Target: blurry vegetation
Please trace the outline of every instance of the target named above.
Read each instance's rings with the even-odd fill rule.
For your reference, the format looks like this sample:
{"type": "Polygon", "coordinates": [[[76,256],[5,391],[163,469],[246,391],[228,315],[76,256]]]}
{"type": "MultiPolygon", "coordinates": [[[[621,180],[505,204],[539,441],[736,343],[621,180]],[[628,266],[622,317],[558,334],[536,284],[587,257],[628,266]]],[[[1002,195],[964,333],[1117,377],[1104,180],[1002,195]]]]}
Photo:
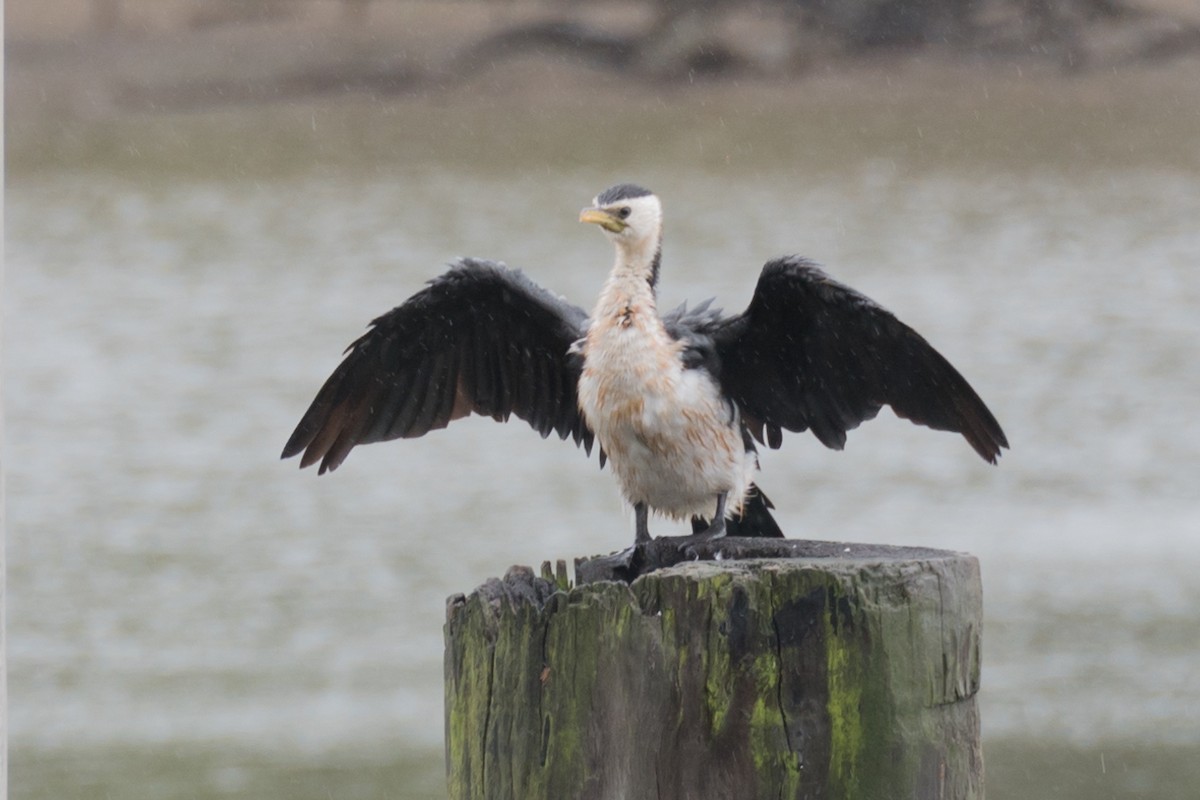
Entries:
{"type": "MultiPolygon", "coordinates": [[[[372,26],[373,19],[403,6],[437,5],[443,15],[460,15],[468,5],[495,10],[492,31],[447,53],[447,62],[422,65],[444,77],[473,70],[482,63],[518,53],[545,51],[572,54],[593,65],[660,78],[682,75],[745,73],[786,74],[799,72],[816,60],[862,56],[901,49],[936,48],[974,56],[1053,59],[1072,70],[1119,60],[1164,59],[1200,50],[1200,17],[1190,0],[750,0],[448,0],[438,3],[409,0],[195,0],[187,21],[192,29],[255,21],[294,19],[333,2],[340,6],[339,21],[352,26],[372,26]],[[775,36],[757,37],[754,22],[769,25],[775,36]]],[[[94,29],[110,32],[122,26],[122,6],[130,6],[129,17],[136,17],[135,0],[90,0],[94,29]]]]}
{"type": "MultiPolygon", "coordinates": [[[[778,68],[795,68],[820,55],[852,56],[905,48],[938,47],[984,56],[1027,56],[1057,58],[1067,67],[1083,67],[1090,55],[1089,37],[1103,38],[1119,29],[1141,28],[1145,36],[1140,45],[1123,47],[1125,58],[1169,56],[1200,47],[1200,20],[1175,18],[1167,8],[1158,9],[1130,0],[759,0],[750,4],[733,0],[647,0],[643,5],[653,10],[649,25],[619,43],[622,66],[635,66],[657,75],[702,71],[713,72],[771,66],[764,53],[749,51],[726,31],[730,16],[752,7],[757,15],[771,18],[788,32],[789,58],[774,63],[778,68]]],[[[587,31],[562,31],[563,45],[587,44],[587,31]]],[[[546,3],[548,13],[576,3],[546,3]]]]}
{"type": "MultiPolygon", "coordinates": [[[[985,57],[1029,57],[1056,60],[1069,69],[1086,66],[1095,53],[1112,47],[1106,40],[1134,30],[1136,41],[1123,40],[1115,46],[1120,51],[1097,60],[1160,58],[1200,49],[1200,19],[1176,18],[1168,4],[1160,9],[1131,0],[759,0],[749,3],[732,0],[646,0],[647,24],[623,38],[603,37],[581,25],[541,24],[502,33],[502,40],[512,45],[524,34],[530,46],[552,44],[582,50],[607,51],[609,64],[659,77],[685,74],[743,72],[797,72],[819,59],[866,56],[885,51],[932,48],[985,57]],[[780,39],[741,39],[733,29],[732,18],[741,15],[767,19],[782,32],[784,56],[779,58],[780,39]]],[[[548,20],[582,3],[569,1],[544,3],[548,20]]],[[[351,0],[362,6],[368,0],[351,0]]]]}

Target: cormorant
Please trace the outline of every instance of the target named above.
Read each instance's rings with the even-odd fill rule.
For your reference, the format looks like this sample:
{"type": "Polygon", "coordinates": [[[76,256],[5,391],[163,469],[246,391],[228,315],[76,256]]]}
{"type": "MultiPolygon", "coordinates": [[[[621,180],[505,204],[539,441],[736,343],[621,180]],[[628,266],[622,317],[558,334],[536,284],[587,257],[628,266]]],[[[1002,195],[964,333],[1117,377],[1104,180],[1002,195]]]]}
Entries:
{"type": "Polygon", "coordinates": [[[642,187],[623,183],[600,193],[579,220],[599,225],[615,246],[617,258],[591,315],[499,262],[463,258],[401,305],[374,320],[320,390],[284,448],[284,459],[303,452],[301,468],[320,461],[319,474],[337,468],[355,445],[421,435],[475,412],[502,421],[515,414],[545,437],[554,432],[590,452],[594,441],[600,444],[600,462],[610,461],[623,495],[636,512],[636,543],[649,541],[648,513],[693,521],[692,543],[727,535],[783,536],[768,510],[772,505],[752,483],[757,464],[754,441],[779,448],[783,431],[810,431],[828,448],[842,449],[848,432],[888,404],[898,416],[931,428],[961,433],[980,456],[993,464],[1008,442],[996,419],[958,371],[917,333],[867,297],[831,279],[812,262],[794,255],[767,262],[747,310],[727,317],[707,303],[659,315],[655,302],[663,236],[660,199],[642,187]]]}

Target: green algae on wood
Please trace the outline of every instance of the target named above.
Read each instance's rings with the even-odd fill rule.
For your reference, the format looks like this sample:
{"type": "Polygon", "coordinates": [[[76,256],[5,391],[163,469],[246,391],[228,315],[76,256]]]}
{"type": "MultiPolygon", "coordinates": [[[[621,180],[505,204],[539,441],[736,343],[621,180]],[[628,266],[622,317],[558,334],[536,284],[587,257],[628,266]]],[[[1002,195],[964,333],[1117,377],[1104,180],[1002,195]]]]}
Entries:
{"type": "Polygon", "coordinates": [[[738,798],[836,798],[972,800],[983,797],[977,706],[981,604],[978,564],[972,556],[942,551],[809,542],[729,540],[730,560],[680,563],[623,581],[606,580],[596,570],[576,569],[593,581],[569,588],[562,574],[518,568],[448,603],[446,629],[446,752],[451,800],[586,800],[738,798]]]}

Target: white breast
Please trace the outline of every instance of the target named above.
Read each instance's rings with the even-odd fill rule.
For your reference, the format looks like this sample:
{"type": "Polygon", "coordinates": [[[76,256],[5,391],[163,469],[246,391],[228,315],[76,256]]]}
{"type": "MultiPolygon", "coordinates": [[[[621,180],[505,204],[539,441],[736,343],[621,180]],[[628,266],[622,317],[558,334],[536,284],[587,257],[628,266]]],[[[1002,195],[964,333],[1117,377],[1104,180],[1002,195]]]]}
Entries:
{"type": "Polygon", "coordinates": [[[580,409],[609,458],[628,503],[644,503],[658,513],[680,520],[696,515],[712,518],[719,493],[729,492],[727,508],[730,514],[739,510],[756,466],[753,456],[745,453],[737,418],[712,379],[705,371],[684,369],[679,357],[682,346],[667,335],[653,311],[597,320],[583,344],[584,366],[578,388],[580,409]]]}

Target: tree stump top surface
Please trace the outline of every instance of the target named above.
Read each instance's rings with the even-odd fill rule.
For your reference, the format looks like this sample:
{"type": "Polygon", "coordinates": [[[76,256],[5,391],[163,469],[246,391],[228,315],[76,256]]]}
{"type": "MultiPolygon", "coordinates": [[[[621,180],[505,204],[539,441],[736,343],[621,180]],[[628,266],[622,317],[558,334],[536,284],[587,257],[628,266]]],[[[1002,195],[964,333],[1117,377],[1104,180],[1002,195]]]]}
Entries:
{"type": "MultiPolygon", "coordinates": [[[[676,542],[666,538],[651,541],[614,555],[576,559],[576,582],[583,584],[601,581],[621,581],[629,583],[649,573],[672,568],[689,568],[688,565],[723,564],[734,561],[819,561],[822,567],[829,568],[836,562],[852,562],[860,565],[865,562],[938,561],[968,557],[964,553],[932,548],[792,539],[726,538],[698,548],[701,559],[691,559],[680,550],[676,542]]],[[[705,569],[693,565],[690,569],[705,569]]]]}
{"type": "MultiPolygon", "coordinates": [[[[721,540],[701,551],[699,559],[687,558],[671,539],[659,539],[610,555],[579,558],[575,559],[575,586],[612,582],[630,585],[639,579],[652,575],[657,579],[680,576],[701,580],[720,574],[730,575],[761,570],[814,567],[826,572],[851,573],[873,565],[924,564],[934,566],[954,562],[973,571],[978,569],[975,557],[963,552],[934,548],[825,541],[729,537],[721,540]]],[[[503,599],[540,608],[556,593],[572,588],[565,562],[559,561],[554,570],[548,561],[543,564],[539,576],[530,566],[509,567],[503,578],[491,578],[472,593],[493,604],[503,599]]],[[[447,599],[447,620],[467,602],[465,594],[455,594],[447,599]]]]}

